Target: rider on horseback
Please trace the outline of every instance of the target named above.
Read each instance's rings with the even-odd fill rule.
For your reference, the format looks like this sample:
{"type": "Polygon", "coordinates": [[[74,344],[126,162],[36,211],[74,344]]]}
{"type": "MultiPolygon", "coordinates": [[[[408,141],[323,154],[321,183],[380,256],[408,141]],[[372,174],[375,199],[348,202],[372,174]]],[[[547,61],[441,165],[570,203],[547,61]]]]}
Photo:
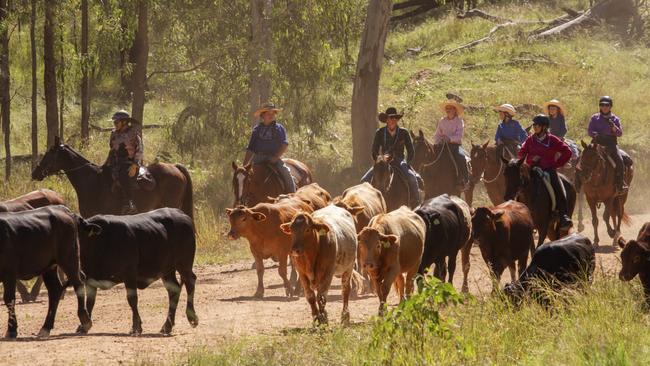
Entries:
{"type": "Polygon", "coordinates": [[[111,117],[115,127],[110,136],[110,151],[105,166],[110,169],[114,182],[117,182],[122,193],[123,201],[122,214],[133,214],[137,213],[137,209],[134,203],[132,191],[136,188],[136,181],[139,167],[142,163],[143,155],[143,143],[137,126],[139,122],[131,117],[129,113],[123,110],[119,110],[111,117]]]}
{"type": "MultiPolygon", "coordinates": [[[[463,191],[467,191],[469,184],[469,174],[467,165],[466,156],[462,147],[462,140],[464,133],[464,122],[462,118],[464,111],[463,107],[457,100],[449,99],[441,105],[442,110],[446,113],[446,116],[440,119],[434,137],[434,143],[439,146],[445,144],[450,149],[453,160],[454,159],[458,174],[459,183],[463,191]]],[[[442,149],[439,150],[443,153],[442,149]]]]}
{"type": "Polygon", "coordinates": [[[266,103],[254,112],[254,116],[261,118],[261,122],[254,127],[248,144],[246,154],[242,165],[246,166],[252,160],[253,164],[259,164],[268,163],[274,165],[282,180],[287,193],[292,193],[296,191],[295,183],[289,169],[281,158],[287,149],[288,144],[285,127],[276,121],[276,115],[281,109],[276,108],[273,103],[266,103]]]}
{"type": "Polygon", "coordinates": [[[622,129],[620,119],[611,112],[613,105],[613,101],[611,97],[607,96],[602,96],[599,101],[600,112],[593,115],[591,118],[588,129],[588,134],[593,138],[593,142],[604,147],[607,153],[615,163],[615,178],[617,194],[620,195],[626,193],[628,188],[625,181],[625,167],[623,157],[618,147],[617,142],[618,138],[622,136],[622,129]]]}
{"type": "Polygon", "coordinates": [[[550,123],[548,116],[541,114],[533,118],[533,126],[534,134],[528,137],[522,146],[518,154],[519,159],[526,158],[525,164],[540,169],[548,174],[557,200],[557,209],[559,213],[561,229],[572,227],[572,222],[568,215],[568,206],[566,194],[563,184],[556,170],[565,165],[571,157],[571,151],[567,145],[559,138],[549,133],[548,131],[550,123]]]}
{"type": "Polygon", "coordinates": [[[544,104],[544,109],[545,113],[549,116],[550,124],[549,132],[554,135],[564,140],[568,131],[565,119],[565,107],[558,99],[554,99],[550,101],[544,104]]]}
{"type": "MultiPolygon", "coordinates": [[[[399,168],[408,182],[410,194],[410,207],[416,207],[420,202],[420,196],[418,186],[418,182],[419,176],[409,165],[414,155],[414,149],[410,134],[408,130],[398,126],[398,122],[402,118],[403,114],[398,114],[396,108],[390,106],[385,113],[380,113],[377,118],[383,123],[387,125],[378,129],[375,134],[372,149],[372,157],[374,162],[379,155],[380,151],[384,154],[388,154],[392,156],[394,164],[399,168]],[[404,154],[404,150],[406,150],[406,160],[404,154]]],[[[371,182],[373,174],[373,168],[370,168],[361,179],[362,182],[371,182]]]]}
{"type": "Polygon", "coordinates": [[[511,156],[507,157],[510,159],[514,157],[520,146],[526,139],[528,135],[519,122],[513,118],[516,114],[516,109],[510,104],[504,104],[494,108],[494,111],[498,112],[501,121],[497,128],[495,136],[495,141],[497,145],[497,159],[503,156],[504,149],[506,149],[510,152],[511,156]]]}

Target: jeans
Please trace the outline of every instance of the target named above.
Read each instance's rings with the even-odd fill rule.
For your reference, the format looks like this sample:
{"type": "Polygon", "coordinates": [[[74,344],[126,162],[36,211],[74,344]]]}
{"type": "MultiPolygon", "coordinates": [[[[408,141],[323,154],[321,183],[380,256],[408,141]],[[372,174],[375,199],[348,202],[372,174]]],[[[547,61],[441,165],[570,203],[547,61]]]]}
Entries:
{"type": "Polygon", "coordinates": [[[261,154],[255,154],[252,160],[253,164],[264,164],[266,163],[274,165],[282,180],[287,191],[286,193],[293,193],[297,190],[290,170],[286,165],[282,159],[279,159],[275,162],[270,162],[273,156],[261,154]]]}
{"type": "Polygon", "coordinates": [[[544,171],[549,174],[551,184],[555,193],[556,199],[557,210],[561,216],[568,215],[568,204],[565,190],[562,182],[556,170],[554,169],[548,169],[544,171]]]}
{"type": "Polygon", "coordinates": [[[448,143],[448,147],[450,148],[458,170],[460,180],[464,184],[469,181],[469,174],[467,164],[466,155],[460,144],[448,143]]]}
{"type": "MultiPolygon", "coordinates": [[[[403,174],[406,179],[409,186],[410,195],[412,203],[416,203],[419,204],[419,195],[418,180],[419,176],[418,173],[411,169],[406,161],[402,160],[398,165],[393,163],[392,165],[398,167],[403,174]]],[[[361,179],[361,182],[366,182],[371,183],[373,175],[373,168],[371,167],[364,175],[361,179]]]]}
{"type": "Polygon", "coordinates": [[[615,137],[605,136],[597,136],[593,141],[600,145],[604,146],[607,153],[613,160],[615,164],[615,179],[618,186],[624,186],[624,179],[625,169],[624,160],[620,150],[618,149],[617,140],[615,137]]]}

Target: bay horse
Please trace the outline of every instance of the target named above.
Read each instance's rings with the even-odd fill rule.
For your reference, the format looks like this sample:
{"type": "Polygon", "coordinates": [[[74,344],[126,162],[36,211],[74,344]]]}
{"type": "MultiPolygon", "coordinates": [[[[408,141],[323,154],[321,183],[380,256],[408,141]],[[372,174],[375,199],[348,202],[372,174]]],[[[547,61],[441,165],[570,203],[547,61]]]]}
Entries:
{"type": "MultiPolygon", "coordinates": [[[[120,215],[122,211],[121,195],[113,190],[113,180],[110,170],[104,166],[99,166],[91,162],[69,146],[61,143],[57,136],[53,145],[47,151],[32,173],[32,179],[40,181],[49,176],[62,172],[69,180],[77,194],[79,210],[82,217],[89,217],[99,214],[113,214],[120,215]]],[[[151,190],[139,190],[134,193],[134,200],[139,213],[145,212],[164,207],[179,208],[193,219],[193,198],[192,181],[188,171],[182,164],[152,163],[147,168],[156,181],[155,187],[151,190]]]]}
{"type": "Polygon", "coordinates": [[[373,166],[373,175],[371,181],[371,185],[382,193],[385,201],[388,212],[395,210],[404,205],[410,208],[409,189],[407,181],[398,172],[399,168],[393,166],[393,159],[391,155],[385,155],[379,154],[373,166]]]}
{"type": "MultiPolygon", "coordinates": [[[[588,205],[590,209],[592,218],[592,223],[594,230],[594,246],[599,244],[597,208],[600,203],[604,203],[603,220],[607,226],[607,230],[609,237],[614,239],[613,244],[615,247],[620,233],[620,228],[622,221],[629,226],[630,220],[629,216],[625,212],[624,206],[626,202],[628,194],[616,195],[615,178],[615,170],[610,161],[604,148],[595,144],[587,144],[581,140],[583,151],[577,169],[577,175],[580,177],[588,205]]],[[[632,183],[634,171],[632,166],[626,167],[625,180],[628,186],[632,183]]]]}
{"type": "MultiPolygon", "coordinates": [[[[559,225],[559,219],[556,214],[552,211],[552,202],[551,197],[542,179],[530,166],[523,164],[525,159],[514,159],[509,161],[502,157],[501,158],[505,165],[504,174],[506,183],[506,192],[503,200],[516,200],[523,203],[527,206],[531,213],[535,227],[538,233],[538,242],[537,247],[543,244],[547,237],[553,241],[568,235],[570,230],[560,230],[559,225]]],[[[577,193],[573,184],[564,175],[560,174],[559,175],[565,189],[567,198],[567,214],[571,217],[574,211],[577,193]]]]}
{"type": "MultiPolygon", "coordinates": [[[[242,205],[251,207],[259,203],[264,203],[273,202],[268,197],[276,197],[288,193],[278,172],[268,164],[255,164],[249,163],[244,166],[239,166],[233,160],[232,164],[233,174],[232,182],[234,197],[233,208],[242,205]]],[[[283,159],[284,163],[289,167],[297,189],[303,186],[313,183],[312,171],[302,162],[292,159],[283,159]]]]}

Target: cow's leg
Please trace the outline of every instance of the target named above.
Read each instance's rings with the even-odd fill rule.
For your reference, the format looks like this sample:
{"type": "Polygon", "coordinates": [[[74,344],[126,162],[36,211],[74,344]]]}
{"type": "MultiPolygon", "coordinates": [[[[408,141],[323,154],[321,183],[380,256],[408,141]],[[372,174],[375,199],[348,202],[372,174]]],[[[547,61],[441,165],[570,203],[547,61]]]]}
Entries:
{"type": "Polygon", "coordinates": [[[190,268],[189,270],[181,271],[180,272],[182,284],[185,286],[187,294],[187,300],[186,315],[189,322],[192,327],[198,326],[199,322],[198,317],[194,308],[194,297],[196,281],[196,276],[190,268]]]}
{"type": "Polygon", "coordinates": [[[256,270],[258,279],[258,283],[256,291],[254,295],[254,297],[259,298],[263,298],[264,294],[264,290],[263,279],[265,269],[264,266],[262,257],[256,255],[255,260],[256,270]]]}
{"type": "MultiPolygon", "coordinates": [[[[86,301],[85,299],[86,309],[90,321],[90,325],[92,325],[92,313],[95,303],[97,291],[97,288],[86,284],[85,289],[86,301]]],[[[79,325],[77,329],[77,333],[82,334],[86,334],[90,328],[82,325],[79,325]]]]}
{"type": "Polygon", "coordinates": [[[48,292],[48,312],[44,323],[38,334],[38,338],[45,338],[49,337],[50,332],[54,325],[54,322],[61,294],[63,289],[57,276],[56,269],[50,269],[43,274],[44,282],[48,292]]]}
{"type": "Polygon", "coordinates": [[[137,336],[142,334],[142,322],[138,310],[137,282],[136,278],[130,278],[125,281],[125,285],[127,293],[127,300],[130,307],[132,311],[132,327],[129,334],[137,336]]]}
{"type": "Polygon", "coordinates": [[[8,317],[7,330],[5,334],[5,338],[12,339],[17,338],[17,320],[15,310],[15,305],[16,277],[8,275],[3,279],[4,295],[3,293],[4,302],[7,307],[8,313],[8,317]]]}
{"type": "Polygon", "coordinates": [[[22,303],[27,303],[31,301],[31,297],[30,293],[22,282],[18,280],[17,282],[16,280],[16,289],[18,292],[21,298],[22,303]]]}
{"type": "Polygon", "coordinates": [[[453,279],[455,271],[456,266],[457,254],[459,253],[456,253],[451,256],[449,256],[447,267],[448,267],[448,282],[452,284],[453,284],[453,279]]]}
{"type": "Polygon", "coordinates": [[[279,260],[278,273],[282,280],[285,288],[285,293],[288,298],[291,298],[292,294],[291,284],[290,283],[287,277],[287,260],[288,256],[280,256],[279,260]]]}
{"type": "Polygon", "coordinates": [[[348,309],[348,305],[351,288],[351,278],[353,269],[351,269],[342,274],[341,279],[342,293],[343,303],[343,307],[341,315],[341,324],[348,325],[350,321],[350,314],[348,309]]]}
{"type": "Polygon", "coordinates": [[[316,303],[316,295],[309,283],[309,279],[303,274],[299,274],[299,278],[302,285],[306,300],[310,306],[311,310],[312,317],[315,322],[319,322],[319,314],[318,309],[316,303]]]}
{"type": "Polygon", "coordinates": [[[394,282],[398,295],[398,296],[400,303],[405,300],[404,291],[405,283],[403,274],[400,273],[399,272],[395,278],[394,282]]]}
{"type": "Polygon", "coordinates": [[[588,196],[587,195],[587,199],[591,214],[592,219],[592,223],[594,234],[594,241],[593,245],[598,248],[599,243],[598,224],[597,203],[595,199],[588,196]]]}
{"type": "MultiPolygon", "coordinates": [[[[461,250],[461,261],[463,273],[463,281],[461,291],[464,292],[468,292],[468,277],[470,269],[470,255],[473,242],[471,241],[465,245],[461,250]]],[[[455,264],[455,259],[454,262],[455,264]]]]}
{"type": "Polygon", "coordinates": [[[168,293],[169,305],[167,318],[165,322],[160,331],[161,334],[167,335],[171,334],[172,329],[175,324],[175,316],[180,296],[181,289],[180,285],[177,280],[175,271],[173,271],[162,277],[164,286],[168,293]]]}
{"type": "Polygon", "coordinates": [[[293,260],[291,258],[289,259],[291,266],[290,278],[289,280],[292,285],[293,291],[292,295],[299,296],[302,294],[302,287],[300,282],[298,276],[293,260]]]}
{"type": "Polygon", "coordinates": [[[43,278],[42,276],[38,276],[32,288],[29,293],[30,301],[35,302],[40,292],[41,287],[43,283],[43,278]]]}
{"type": "Polygon", "coordinates": [[[517,279],[516,274],[516,265],[514,261],[508,266],[509,270],[511,279],[511,282],[513,282],[517,279]]]}
{"type": "Polygon", "coordinates": [[[414,269],[406,273],[405,288],[405,297],[407,298],[411,296],[414,290],[414,279],[417,273],[416,269],[414,269]]]}

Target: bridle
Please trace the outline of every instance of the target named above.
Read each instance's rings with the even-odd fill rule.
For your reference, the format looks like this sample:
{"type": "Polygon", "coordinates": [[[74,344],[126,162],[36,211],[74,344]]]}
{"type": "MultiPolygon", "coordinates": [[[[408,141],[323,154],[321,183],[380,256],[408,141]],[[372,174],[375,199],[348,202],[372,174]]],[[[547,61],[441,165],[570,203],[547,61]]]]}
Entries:
{"type": "Polygon", "coordinates": [[[76,167],[68,169],[62,169],[54,170],[51,168],[54,163],[58,161],[59,149],[57,149],[54,156],[48,166],[41,169],[44,178],[53,175],[62,175],[79,170],[92,164],[91,162],[87,162],[76,167]]]}
{"type": "Polygon", "coordinates": [[[376,178],[376,170],[371,180],[371,184],[374,186],[384,194],[390,192],[394,178],[395,173],[391,163],[385,160],[381,161],[386,164],[389,175],[389,181],[387,185],[385,185],[380,189],[376,187],[374,183],[376,178]]]}
{"type": "Polygon", "coordinates": [[[594,173],[602,169],[605,162],[605,158],[601,154],[598,147],[589,147],[594,150],[597,157],[597,163],[595,167],[589,167],[588,171],[585,171],[583,161],[587,149],[585,149],[581,155],[579,164],[580,166],[580,170],[577,170],[577,174],[579,174],[582,179],[582,182],[585,183],[591,182],[594,177],[594,173]]]}

